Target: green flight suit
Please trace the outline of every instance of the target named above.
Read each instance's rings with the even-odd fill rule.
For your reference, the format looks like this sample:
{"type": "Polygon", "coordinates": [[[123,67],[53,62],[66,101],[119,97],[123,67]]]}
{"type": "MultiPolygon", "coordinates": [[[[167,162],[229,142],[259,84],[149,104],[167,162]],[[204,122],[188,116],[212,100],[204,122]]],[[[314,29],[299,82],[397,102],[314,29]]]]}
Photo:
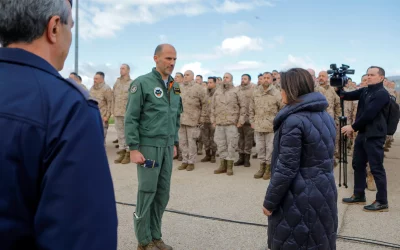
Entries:
{"type": "Polygon", "coordinates": [[[173,82],[173,78],[170,75],[166,86],[160,75],[154,67],[152,72],[137,78],[130,85],[128,102],[125,117],[125,131],[126,141],[130,150],[139,150],[146,159],[155,160],[159,165],[159,167],[153,168],[145,168],[141,165],[137,165],[138,185],[137,204],[134,216],[134,226],[136,236],[140,245],[147,245],[153,240],[161,239],[161,223],[163,213],[169,201],[170,183],[173,161],[173,147],[178,144],[178,132],[180,125],[180,116],[182,112],[182,106],[179,85],[173,82]]]}

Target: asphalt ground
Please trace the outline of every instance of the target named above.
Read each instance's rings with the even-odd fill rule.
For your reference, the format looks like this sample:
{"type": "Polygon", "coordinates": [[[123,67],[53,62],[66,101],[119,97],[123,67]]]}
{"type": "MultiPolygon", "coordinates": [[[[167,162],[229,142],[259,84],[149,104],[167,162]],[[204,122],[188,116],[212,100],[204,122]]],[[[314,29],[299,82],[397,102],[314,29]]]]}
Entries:
{"type": "MultiPolygon", "coordinates": [[[[262,212],[263,199],[269,182],[261,179],[257,180],[252,177],[258,169],[258,160],[252,159],[250,168],[234,167],[234,176],[212,174],[214,170],[218,167],[218,163],[201,163],[200,159],[204,156],[198,156],[198,162],[193,172],[177,170],[181,162],[175,160],[172,176],[170,199],[167,210],[164,214],[162,228],[164,241],[178,250],[266,250],[267,235],[266,231],[267,219],[262,212]]],[[[397,133],[393,144],[384,161],[388,179],[389,213],[368,213],[362,211],[362,206],[353,205],[349,206],[341,203],[341,198],[351,196],[353,184],[353,171],[349,163],[348,170],[348,188],[338,186],[338,211],[339,223],[337,249],[367,250],[384,249],[400,249],[400,134],[397,133]]],[[[138,248],[133,228],[133,213],[135,208],[137,189],[137,182],[136,165],[132,163],[124,165],[114,163],[117,150],[112,142],[117,137],[114,127],[110,126],[107,136],[107,151],[115,189],[119,222],[118,250],[130,250],[138,248]]],[[[375,192],[367,191],[367,203],[373,203],[375,196],[375,192]]],[[[335,174],[338,184],[339,170],[338,166],[335,170],[335,174]]],[[[352,159],[348,157],[350,163],[352,159]]]]}

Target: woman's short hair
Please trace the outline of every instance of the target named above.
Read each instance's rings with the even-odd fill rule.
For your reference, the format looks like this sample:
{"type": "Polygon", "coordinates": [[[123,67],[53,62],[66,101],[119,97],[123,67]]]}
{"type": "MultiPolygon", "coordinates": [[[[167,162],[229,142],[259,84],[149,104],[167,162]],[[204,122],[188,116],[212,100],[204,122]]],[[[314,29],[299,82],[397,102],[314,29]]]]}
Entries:
{"type": "Polygon", "coordinates": [[[303,95],[314,92],[314,81],[310,73],[306,70],[299,68],[293,68],[281,74],[281,88],[285,91],[287,98],[287,103],[290,104],[294,103],[299,102],[298,98],[303,95]]]}

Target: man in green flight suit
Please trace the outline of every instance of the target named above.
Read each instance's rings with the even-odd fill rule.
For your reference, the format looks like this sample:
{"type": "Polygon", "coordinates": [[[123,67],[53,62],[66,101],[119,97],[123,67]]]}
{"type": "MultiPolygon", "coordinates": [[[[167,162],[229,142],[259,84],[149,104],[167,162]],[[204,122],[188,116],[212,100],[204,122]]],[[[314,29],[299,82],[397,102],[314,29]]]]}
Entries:
{"type": "Polygon", "coordinates": [[[134,215],[134,226],[137,239],[139,243],[137,250],[171,250],[173,249],[162,241],[161,225],[162,216],[169,200],[170,184],[173,161],[173,157],[177,155],[176,146],[179,142],[178,133],[180,125],[180,115],[182,111],[182,105],[179,86],[171,76],[176,62],[176,49],[170,44],[161,44],[155,49],[154,58],[156,65],[149,74],[140,76],[131,83],[129,91],[129,97],[125,117],[125,127],[126,141],[129,147],[131,161],[137,164],[138,187],[137,206],[134,215]],[[143,165],[146,160],[155,161],[158,166],[143,165]]]}

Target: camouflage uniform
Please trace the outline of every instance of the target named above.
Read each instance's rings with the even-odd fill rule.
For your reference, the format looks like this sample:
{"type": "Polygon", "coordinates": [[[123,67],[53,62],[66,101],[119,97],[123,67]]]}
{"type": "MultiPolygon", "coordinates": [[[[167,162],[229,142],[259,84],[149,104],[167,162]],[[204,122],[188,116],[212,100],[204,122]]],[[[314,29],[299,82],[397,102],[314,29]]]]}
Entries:
{"type": "Polygon", "coordinates": [[[129,93],[129,88],[132,81],[129,76],[125,79],[118,77],[113,87],[113,93],[112,112],[114,116],[115,122],[115,128],[116,128],[119,147],[120,150],[116,153],[120,156],[113,163],[119,163],[126,164],[130,163],[130,153],[125,139],[125,135],[124,120],[129,93]]]}
{"type": "Polygon", "coordinates": [[[111,88],[106,84],[104,82],[102,83],[93,85],[90,90],[90,96],[94,98],[98,103],[98,105],[100,112],[103,121],[104,131],[104,138],[106,138],[108,128],[109,124],[103,120],[105,118],[109,119],[111,115],[111,111],[112,105],[113,96],[111,88]]]}
{"type": "Polygon", "coordinates": [[[335,151],[336,156],[338,157],[339,149],[339,140],[340,136],[339,125],[339,117],[341,116],[341,112],[340,99],[333,87],[328,84],[324,85],[326,86],[320,86],[319,90],[318,91],[320,92],[326,97],[328,104],[327,110],[326,110],[329,114],[334,120],[336,125],[336,130],[335,151]]]}
{"type": "Polygon", "coordinates": [[[202,125],[202,140],[204,144],[206,153],[206,157],[201,160],[203,162],[212,161],[210,162],[215,162],[215,155],[217,150],[217,146],[214,140],[214,137],[215,129],[212,125],[210,118],[211,110],[211,106],[212,98],[215,93],[217,88],[212,88],[214,89],[207,89],[205,97],[205,106],[204,106],[202,111],[203,113],[201,121],[202,125]]]}
{"type": "MultiPolygon", "coordinates": [[[[353,116],[354,105],[354,101],[344,101],[344,115],[347,119],[347,125],[350,125],[354,123],[353,116]]],[[[354,138],[349,136],[347,145],[349,150],[348,151],[349,155],[351,152],[352,145],[354,142],[354,138]]],[[[356,89],[349,87],[351,88],[346,88],[345,86],[344,91],[349,92],[353,91],[356,89]]]]}
{"type": "Polygon", "coordinates": [[[250,156],[254,141],[254,131],[249,121],[249,116],[248,112],[250,101],[254,91],[250,84],[248,85],[242,85],[238,87],[238,92],[241,97],[244,101],[245,109],[246,109],[245,122],[238,130],[239,132],[239,140],[238,144],[239,160],[233,164],[236,166],[244,165],[246,167],[250,167],[250,156]]]}
{"type": "Polygon", "coordinates": [[[273,148],[273,141],[274,137],[273,122],[278,112],[283,106],[280,93],[272,83],[266,90],[261,86],[255,89],[252,97],[250,101],[249,114],[249,118],[256,135],[256,143],[258,154],[258,158],[260,161],[260,170],[253,176],[256,178],[260,178],[264,176],[264,179],[269,179],[271,171],[271,159],[273,148]]]}
{"type": "Polygon", "coordinates": [[[201,121],[202,110],[204,106],[205,97],[205,93],[204,88],[200,85],[193,81],[188,83],[183,83],[181,86],[181,95],[183,108],[183,112],[180,119],[181,125],[179,131],[179,143],[182,153],[183,160],[182,165],[178,168],[181,170],[186,169],[189,171],[193,170],[196,159],[197,153],[197,147],[196,142],[200,136],[200,130],[199,125],[201,121]]]}
{"type": "Polygon", "coordinates": [[[112,112],[114,116],[115,120],[115,125],[117,133],[118,141],[119,145],[119,149],[124,150],[124,149],[128,150],[125,139],[124,126],[124,120],[128,98],[128,94],[130,85],[132,81],[130,77],[123,79],[121,77],[116,79],[113,89],[113,95],[112,112]]]}
{"type": "Polygon", "coordinates": [[[237,88],[234,88],[233,84],[229,83],[224,86],[217,89],[212,99],[211,110],[211,123],[216,124],[214,139],[217,145],[221,161],[220,168],[214,171],[215,174],[227,172],[228,175],[233,175],[233,161],[235,158],[235,154],[238,144],[239,135],[237,127],[237,123],[244,124],[245,122],[245,115],[246,111],[245,102],[239,93],[237,88]]]}

